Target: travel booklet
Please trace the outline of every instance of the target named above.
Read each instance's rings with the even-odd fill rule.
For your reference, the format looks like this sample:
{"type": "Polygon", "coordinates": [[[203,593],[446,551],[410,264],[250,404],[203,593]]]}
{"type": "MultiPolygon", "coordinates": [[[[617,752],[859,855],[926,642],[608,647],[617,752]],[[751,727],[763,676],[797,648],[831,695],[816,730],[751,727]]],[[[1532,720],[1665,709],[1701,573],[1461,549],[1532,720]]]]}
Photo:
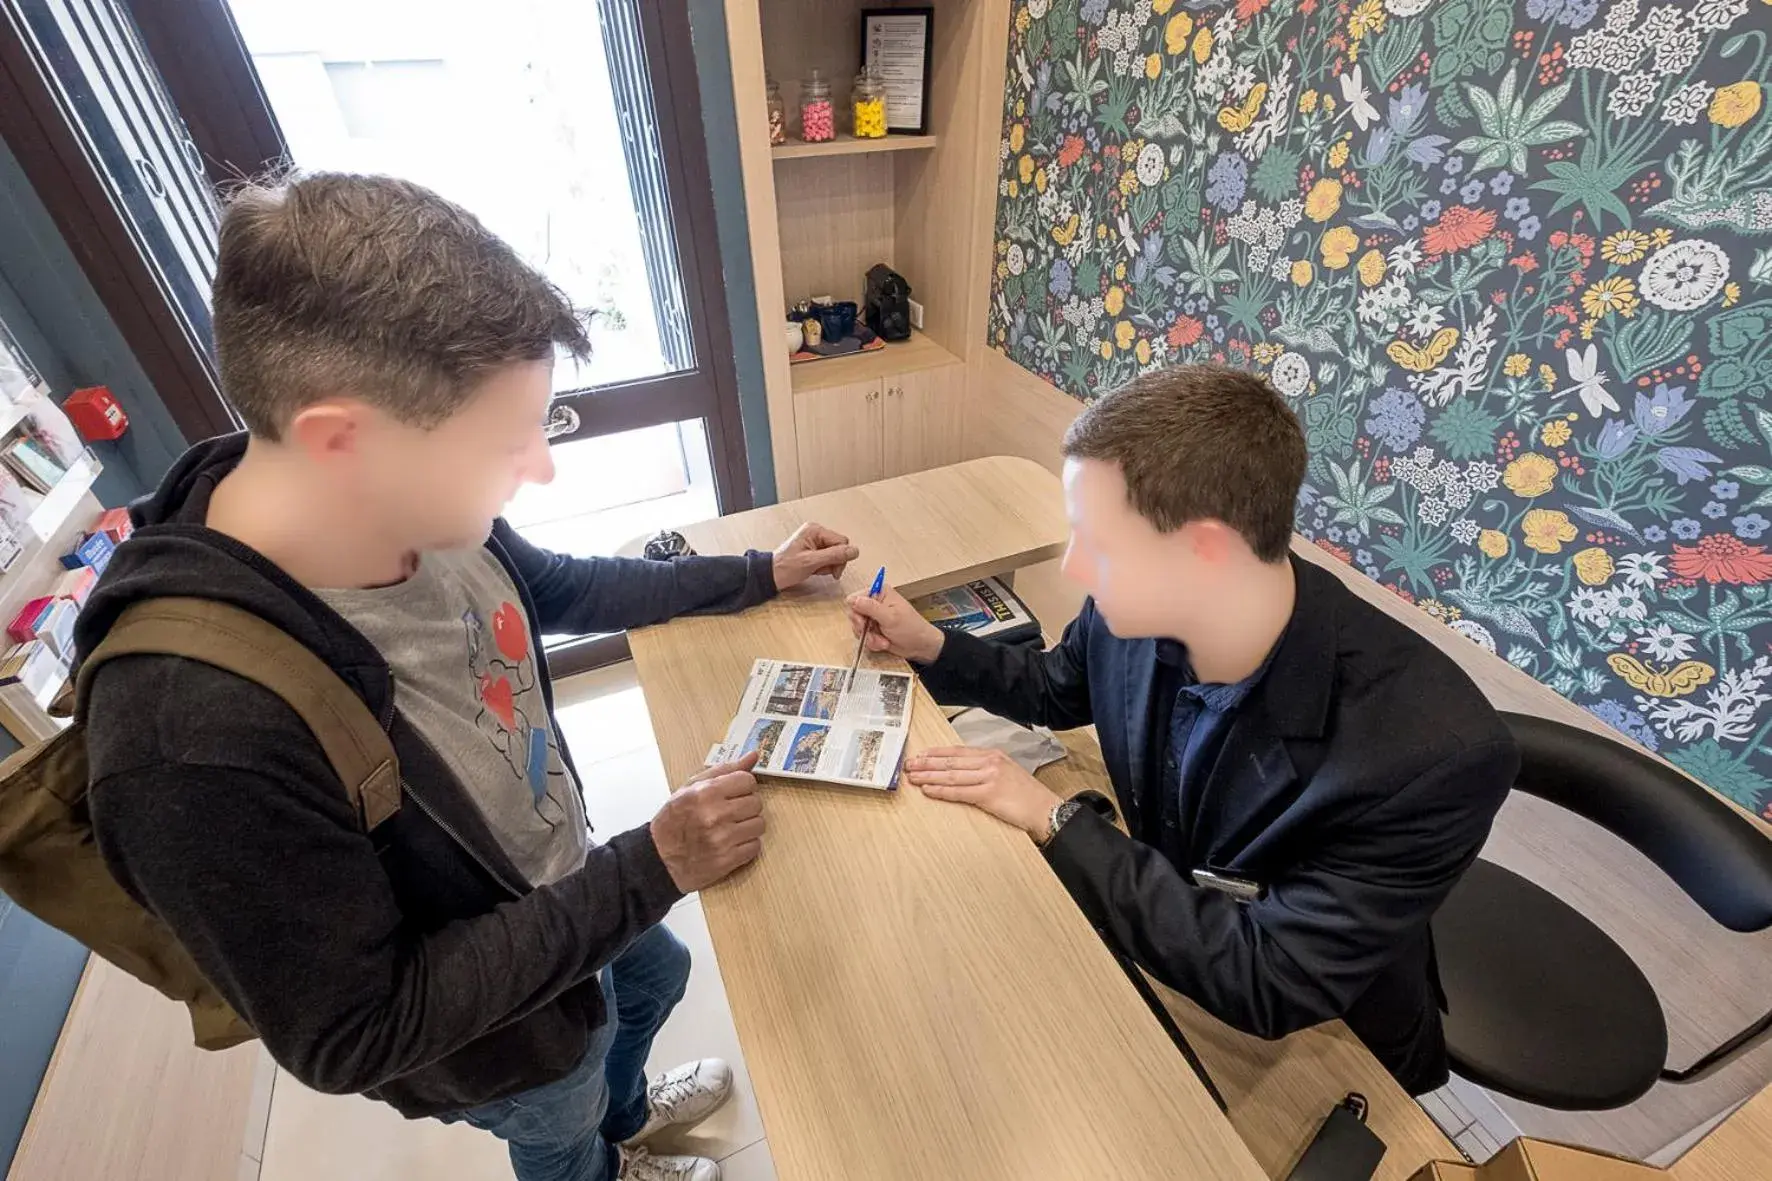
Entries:
{"type": "Polygon", "coordinates": [[[881,790],[895,790],[908,730],[913,676],[907,673],[859,669],[852,676],[849,668],[759,659],[754,665],[738,710],[723,740],[709,753],[708,765],[732,762],[755,750],[759,755],[756,774],[881,790]]]}
{"type": "Polygon", "coordinates": [[[913,601],[912,605],[927,620],[943,630],[962,631],[1001,643],[1040,642],[1041,626],[1023,601],[998,578],[986,578],[931,594],[913,601]]]}

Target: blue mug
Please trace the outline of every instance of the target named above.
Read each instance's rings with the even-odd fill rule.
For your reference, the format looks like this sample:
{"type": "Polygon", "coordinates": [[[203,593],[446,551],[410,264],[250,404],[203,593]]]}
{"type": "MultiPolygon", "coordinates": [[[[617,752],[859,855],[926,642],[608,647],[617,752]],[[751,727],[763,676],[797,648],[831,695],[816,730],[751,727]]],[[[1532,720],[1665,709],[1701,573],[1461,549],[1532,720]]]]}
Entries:
{"type": "Polygon", "coordinates": [[[844,301],[825,305],[818,305],[813,310],[821,324],[825,341],[833,342],[847,338],[854,334],[858,305],[853,301],[844,301]]]}

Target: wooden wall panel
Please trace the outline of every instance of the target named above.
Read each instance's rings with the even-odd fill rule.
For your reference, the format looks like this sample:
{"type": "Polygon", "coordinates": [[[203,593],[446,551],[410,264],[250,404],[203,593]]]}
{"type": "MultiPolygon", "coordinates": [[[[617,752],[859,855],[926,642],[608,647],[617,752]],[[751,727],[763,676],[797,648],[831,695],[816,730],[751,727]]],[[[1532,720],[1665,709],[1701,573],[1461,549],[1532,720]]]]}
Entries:
{"type": "MultiPolygon", "coordinates": [[[[838,300],[861,300],[865,273],[874,263],[894,263],[893,155],[869,154],[838,157],[788,160],[775,164],[782,287],[787,304],[815,295],[829,295],[838,300]]],[[[780,324],[786,306],[771,318],[770,325],[780,324]]]]}

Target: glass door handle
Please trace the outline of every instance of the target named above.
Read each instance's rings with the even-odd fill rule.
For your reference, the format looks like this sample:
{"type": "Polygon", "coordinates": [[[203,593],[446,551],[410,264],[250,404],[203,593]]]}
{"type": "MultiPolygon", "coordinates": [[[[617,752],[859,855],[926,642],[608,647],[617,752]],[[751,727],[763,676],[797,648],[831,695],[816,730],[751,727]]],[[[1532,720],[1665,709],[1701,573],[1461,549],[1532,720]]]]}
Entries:
{"type": "Polygon", "coordinates": [[[544,434],[550,440],[577,433],[581,426],[581,418],[577,410],[568,405],[557,405],[552,409],[544,426],[544,434]]]}

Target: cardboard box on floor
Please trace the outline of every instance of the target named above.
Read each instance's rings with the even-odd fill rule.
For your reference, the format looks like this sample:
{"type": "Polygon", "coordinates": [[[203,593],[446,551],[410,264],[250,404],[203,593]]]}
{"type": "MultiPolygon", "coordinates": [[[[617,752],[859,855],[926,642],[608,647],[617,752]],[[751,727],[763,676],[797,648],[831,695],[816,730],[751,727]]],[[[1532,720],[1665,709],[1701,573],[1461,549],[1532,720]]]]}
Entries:
{"type": "Polygon", "coordinates": [[[1667,1178],[1662,1170],[1640,1163],[1592,1151],[1534,1139],[1521,1138],[1512,1142],[1486,1164],[1475,1166],[1460,1162],[1431,1162],[1416,1174],[1410,1181],[1649,1181],[1667,1178]]]}

